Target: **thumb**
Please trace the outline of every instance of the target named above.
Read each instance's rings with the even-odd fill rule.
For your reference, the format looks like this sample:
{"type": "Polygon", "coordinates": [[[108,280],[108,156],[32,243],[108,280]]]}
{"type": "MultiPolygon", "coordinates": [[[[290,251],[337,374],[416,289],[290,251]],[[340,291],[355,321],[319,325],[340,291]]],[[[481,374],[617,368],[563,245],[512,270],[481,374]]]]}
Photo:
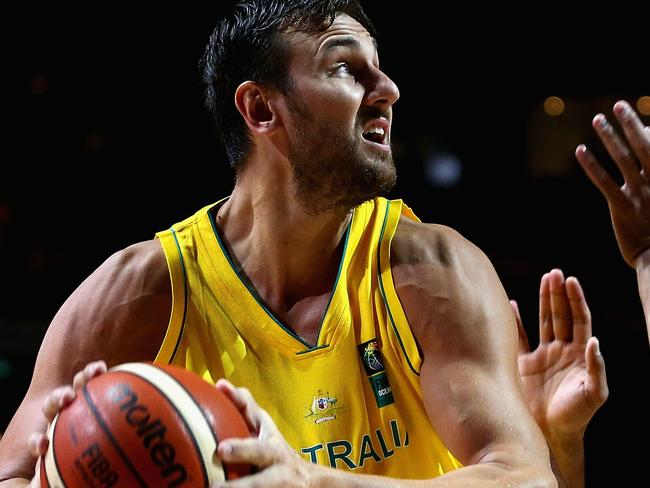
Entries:
{"type": "Polygon", "coordinates": [[[609,390],[607,382],[605,364],[604,359],[600,351],[599,341],[596,337],[592,337],[588,342],[585,351],[585,357],[588,376],[586,386],[586,391],[589,398],[598,409],[607,399],[609,394],[609,390]]]}

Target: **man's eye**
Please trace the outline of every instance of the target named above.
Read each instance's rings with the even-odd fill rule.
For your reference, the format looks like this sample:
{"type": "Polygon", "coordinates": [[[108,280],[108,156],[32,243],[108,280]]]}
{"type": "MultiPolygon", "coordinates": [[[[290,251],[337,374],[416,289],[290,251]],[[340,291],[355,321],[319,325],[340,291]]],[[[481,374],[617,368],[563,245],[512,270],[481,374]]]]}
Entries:
{"type": "Polygon", "coordinates": [[[350,67],[347,63],[338,63],[334,68],[334,73],[339,74],[352,74],[352,71],[350,67]]]}

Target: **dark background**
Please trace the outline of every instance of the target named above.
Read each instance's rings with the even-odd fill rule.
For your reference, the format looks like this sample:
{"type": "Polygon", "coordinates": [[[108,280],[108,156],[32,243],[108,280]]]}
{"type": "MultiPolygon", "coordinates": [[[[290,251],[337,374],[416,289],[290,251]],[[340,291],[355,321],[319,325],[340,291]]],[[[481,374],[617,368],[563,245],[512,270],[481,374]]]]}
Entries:
{"type": "MultiPolygon", "coordinates": [[[[599,110],[611,115],[612,103],[622,97],[634,104],[639,96],[650,95],[647,61],[634,21],[588,22],[553,11],[507,12],[489,11],[430,13],[372,5],[367,9],[379,29],[381,67],[399,84],[403,96],[395,108],[394,136],[399,182],[392,196],[404,198],[423,220],[452,226],[483,249],[492,260],[510,297],[518,299],[532,345],[537,343],[537,295],[540,275],[556,266],[579,278],[585,290],[608,369],[611,397],[594,419],[586,436],[588,486],[598,486],[608,473],[628,481],[645,478],[647,421],[648,345],[634,273],[620,258],[611,229],[606,204],[574,161],[573,148],[583,141],[602,154],[589,122],[599,110]],[[444,152],[462,163],[462,178],[449,186],[436,185],[426,177],[429,159],[444,152]],[[556,118],[545,115],[540,106],[551,94],[565,99],[566,111],[556,118]],[[632,439],[644,446],[633,450],[632,439]]],[[[121,8],[108,4],[90,9],[34,8],[11,15],[6,70],[4,151],[0,184],[0,386],[6,397],[0,406],[0,432],[5,428],[27,388],[38,346],[49,321],[72,290],[109,255],[133,242],[144,240],[229,192],[233,180],[202,104],[198,60],[221,7],[121,8]]]]}

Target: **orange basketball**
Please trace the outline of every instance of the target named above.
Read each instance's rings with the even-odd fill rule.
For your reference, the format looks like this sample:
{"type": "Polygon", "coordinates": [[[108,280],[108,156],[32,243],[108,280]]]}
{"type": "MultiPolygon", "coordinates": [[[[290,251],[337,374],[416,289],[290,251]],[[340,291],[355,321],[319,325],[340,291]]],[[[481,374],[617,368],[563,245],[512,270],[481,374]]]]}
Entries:
{"type": "Polygon", "coordinates": [[[89,381],[83,389],[78,391],[76,399],[55,418],[49,430],[50,446],[41,463],[41,487],[95,487],[99,488],[120,487],[208,487],[211,482],[227,479],[235,479],[250,473],[252,467],[245,465],[224,465],[214,453],[220,440],[231,437],[248,437],[250,433],[243,418],[231,401],[207,382],[195,374],[175,366],[160,366],[147,363],[124,363],[89,381]]]}

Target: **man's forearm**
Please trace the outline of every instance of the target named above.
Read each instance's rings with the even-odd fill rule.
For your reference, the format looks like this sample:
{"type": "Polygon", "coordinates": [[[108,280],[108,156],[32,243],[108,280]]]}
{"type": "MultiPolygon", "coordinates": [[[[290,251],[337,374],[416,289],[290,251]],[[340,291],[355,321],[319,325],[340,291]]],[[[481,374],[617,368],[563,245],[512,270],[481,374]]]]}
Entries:
{"type": "Polygon", "coordinates": [[[501,487],[505,486],[516,487],[527,487],[531,486],[544,487],[565,486],[562,482],[535,467],[531,467],[523,469],[510,469],[490,463],[485,463],[463,467],[445,474],[441,477],[425,480],[411,480],[390,478],[372,475],[358,474],[342,470],[319,466],[314,477],[310,481],[309,486],[336,486],[342,488],[433,488],[437,487],[452,488],[464,488],[468,486],[501,487]]]}

